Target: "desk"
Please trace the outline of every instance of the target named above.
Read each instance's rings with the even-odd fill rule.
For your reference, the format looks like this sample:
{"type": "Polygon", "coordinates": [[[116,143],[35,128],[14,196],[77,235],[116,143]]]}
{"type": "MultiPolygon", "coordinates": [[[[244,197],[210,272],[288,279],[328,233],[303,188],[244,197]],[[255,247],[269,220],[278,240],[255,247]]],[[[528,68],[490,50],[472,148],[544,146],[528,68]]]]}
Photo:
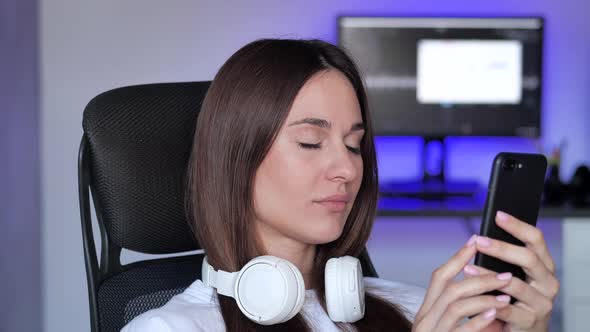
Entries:
{"type": "MultiPolygon", "coordinates": [[[[561,207],[544,207],[540,210],[539,218],[553,218],[560,219],[562,224],[562,258],[563,270],[561,284],[563,330],[568,332],[587,331],[590,324],[590,207],[579,208],[566,205],[561,207]]],[[[381,197],[378,204],[378,216],[387,217],[457,217],[466,218],[479,217],[483,214],[484,200],[458,199],[443,201],[425,201],[413,199],[381,197]]]]}

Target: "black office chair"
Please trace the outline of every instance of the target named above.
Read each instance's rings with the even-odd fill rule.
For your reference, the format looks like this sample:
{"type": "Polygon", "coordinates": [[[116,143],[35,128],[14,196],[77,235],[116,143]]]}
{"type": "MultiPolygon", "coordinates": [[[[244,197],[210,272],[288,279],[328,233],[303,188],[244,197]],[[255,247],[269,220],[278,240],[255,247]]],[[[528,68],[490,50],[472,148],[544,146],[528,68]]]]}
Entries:
{"type": "MultiPolygon", "coordinates": [[[[117,332],[134,317],[150,309],[162,306],[173,296],[181,292],[200,276],[203,253],[147,260],[122,265],[120,259],[121,250],[126,249],[148,254],[162,254],[179,253],[200,249],[189,228],[184,211],[184,181],[198,113],[210,82],[188,82],[152,84],[124,87],[102,93],[91,100],[84,111],[83,120],[84,133],[80,147],[78,166],[80,208],[92,332],[117,332]],[[99,265],[94,242],[91,220],[90,190],[100,231],[101,252],[99,265]]],[[[360,258],[365,276],[378,276],[365,250],[360,258]]]]}

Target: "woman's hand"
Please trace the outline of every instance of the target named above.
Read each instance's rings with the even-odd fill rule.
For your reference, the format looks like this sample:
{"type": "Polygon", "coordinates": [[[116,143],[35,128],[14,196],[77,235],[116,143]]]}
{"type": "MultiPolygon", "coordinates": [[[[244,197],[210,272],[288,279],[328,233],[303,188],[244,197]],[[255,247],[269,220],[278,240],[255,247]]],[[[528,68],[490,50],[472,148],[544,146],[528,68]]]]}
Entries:
{"type": "MultiPolygon", "coordinates": [[[[498,212],[496,219],[496,224],[510,234],[525,243],[525,247],[513,245],[505,242],[484,237],[478,237],[476,241],[476,249],[482,253],[522,267],[527,276],[525,282],[515,277],[504,287],[499,290],[513,297],[518,301],[513,304],[497,309],[496,318],[503,322],[497,321],[484,331],[508,331],[512,332],[521,331],[547,331],[550,317],[553,307],[554,300],[559,290],[559,281],[554,277],[555,269],[554,262],[549,253],[542,232],[537,228],[502,212],[498,212]]],[[[469,279],[473,277],[480,278],[489,274],[493,275],[496,273],[477,266],[469,265],[464,272],[469,279]]]]}
{"type": "Polygon", "coordinates": [[[463,248],[458,251],[451,259],[433,272],[432,277],[424,302],[416,316],[413,328],[414,332],[453,331],[481,331],[493,322],[497,312],[509,306],[510,297],[506,295],[496,297],[489,295],[480,295],[489,291],[503,289],[511,284],[512,276],[508,273],[499,274],[493,273],[483,273],[458,282],[453,280],[464,268],[473,257],[477,250],[475,245],[476,239],[475,234],[463,248]],[[471,319],[460,325],[464,319],[472,316],[476,316],[471,319]]]}

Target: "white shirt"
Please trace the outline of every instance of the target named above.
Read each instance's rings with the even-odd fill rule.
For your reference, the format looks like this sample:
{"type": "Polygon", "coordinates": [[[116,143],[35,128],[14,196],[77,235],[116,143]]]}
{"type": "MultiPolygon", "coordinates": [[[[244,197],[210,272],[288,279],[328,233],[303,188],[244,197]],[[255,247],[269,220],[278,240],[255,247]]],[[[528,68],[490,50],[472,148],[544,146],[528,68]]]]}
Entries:
{"type": "MultiPolygon", "coordinates": [[[[225,331],[225,326],[213,288],[205,286],[201,280],[197,280],[188,287],[184,292],[173,297],[162,307],[150,310],[136,317],[123,328],[120,332],[186,332],[209,331],[225,331]]],[[[408,319],[413,322],[416,314],[423,301],[425,294],[425,289],[416,286],[389,281],[383,279],[364,277],[365,290],[386,300],[399,305],[408,319]]],[[[340,331],[321,306],[314,290],[306,290],[305,300],[302,311],[307,322],[317,331],[340,331]]]]}

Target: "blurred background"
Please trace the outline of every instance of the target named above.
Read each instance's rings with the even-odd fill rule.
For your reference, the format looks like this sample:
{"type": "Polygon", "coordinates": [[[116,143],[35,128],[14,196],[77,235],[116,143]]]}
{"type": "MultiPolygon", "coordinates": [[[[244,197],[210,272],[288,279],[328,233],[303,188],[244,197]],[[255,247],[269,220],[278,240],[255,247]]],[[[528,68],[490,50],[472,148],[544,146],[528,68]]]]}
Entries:
{"type": "MultiPolygon", "coordinates": [[[[590,163],[590,26],[587,15],[590,11],[590,3],[571,0],[471,1],[466,0],[424,1],[399,0],[395,1],[165,1],[142,0],[85,2],[68,0],[0,0],[0,331],[90,331],[89,314],[77,191],[77,159],[82,130],[82,111],[91,98],[104,91],[121,86],[147,83],[210,80],[227,58],[243,45],[260,38],[316,38],[335,43],[345,43],[340,32],[338,16],[429,16],[466,17],[531,16],[542,17],[543,38],[539,68],[532,76],[539,78],[539,104],[531,107],[532,123],[540,125],[537,131],[527,128],[495,136],[481,136],[475,131],[450,130],[446,133],[402,132],[383,133],[377,139],[380,179],[384,182],[422,178],[422,136],[446,137],[446,179],[475,181],[485,188],[493,158],[500,151],[537,152],[547,153],[562,146],[558,175],[565,182],[569,182],[578,166],[590,163]]],[[[427,287],[433,269],[445,262],[479,226],[480,218],[476,214],[455,215],[443,212],[454,207],[437,208],[435,213],[420,213],[425,206],[412,204],[412,212],[391,213],[397,208],[382,206],[369,246],[369,252],[381,277],[427,287]]],[[[589,245],[585,244],[586,235],[590,236],[590,212],[583,207],[541,214],[538,225],[544,231],[562,283],[562,291],[553,315],[551,331],[581,331],[581,324],[590,322],[590,286],[581,277],[590,274],[589,245]]],[[[459,107],[452,101],[442,101],[427,93],[425,98],[445,109],[459,107]]],[[[435,146],[429,164],[436,166],[441,150],[435,146]]],[[[134,260],[134,254],[123,253],[127,260],[134,260]]],[[[362,54],[352,54],[362,63],[362,54]]]]}

